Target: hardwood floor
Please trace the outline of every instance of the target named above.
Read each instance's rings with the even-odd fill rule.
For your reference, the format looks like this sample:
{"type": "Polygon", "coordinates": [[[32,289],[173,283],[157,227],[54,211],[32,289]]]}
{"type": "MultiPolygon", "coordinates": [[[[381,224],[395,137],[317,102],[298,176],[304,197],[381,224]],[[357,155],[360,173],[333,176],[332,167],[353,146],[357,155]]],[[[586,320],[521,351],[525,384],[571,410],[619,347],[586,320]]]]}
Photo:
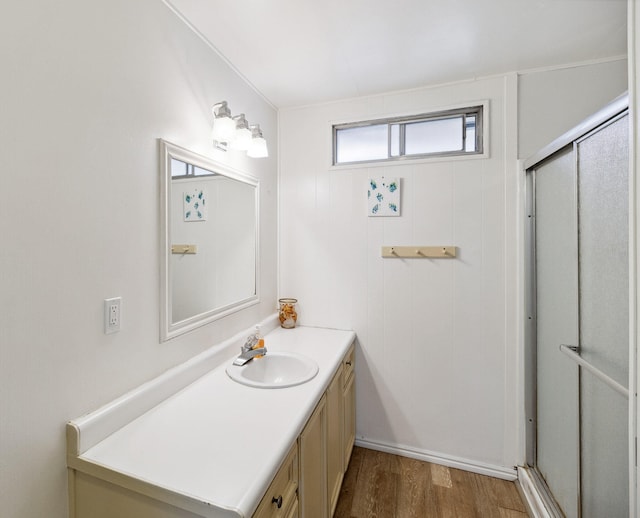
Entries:
{"type": "Polygon", "coordinates": [[[367,449],[355,447],[343,483],[334,518],[524,518],[528,516],[515,483],[447,467],[367,449]]]}

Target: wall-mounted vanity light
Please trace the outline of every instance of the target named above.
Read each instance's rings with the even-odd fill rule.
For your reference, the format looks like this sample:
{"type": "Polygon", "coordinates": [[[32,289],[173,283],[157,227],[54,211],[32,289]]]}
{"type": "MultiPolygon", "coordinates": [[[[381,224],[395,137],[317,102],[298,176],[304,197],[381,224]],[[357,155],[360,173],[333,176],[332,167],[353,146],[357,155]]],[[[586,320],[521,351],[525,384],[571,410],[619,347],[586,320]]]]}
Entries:
{"type": "Polygon", "coordinates": [[[214,120],[212,132],[212,138],[214,142],[227,142],[234,136],[236,124],[232,117],[226,101],[216,104],[213,108],[214,120]]]}
{"type": "Polygon", "coordinates": [[[248,156],[255,158],[268,157],[267,143],[263,136],[258,124],[249,125],[244,113],[233,117],[226,101],[223,101],[214,105],[212,110],[214,115],[212,134],[213,145],[217,148],[225,151],[228,149],[246,151],[248,156]]]}
{"type": "Polygon", "coordinates": [[[247,151],[247,156],[257,158],[268,157],[268,152],[266,140],[264,138],[258,124],[251,126],[251,133],[252,137],[251,140],[250,145],[247,151]]]}
{"type": "Polygon", "coordinates": [[[244,114],[241,114],[233,118],[235,122],[234,133],[230,141],[230,147],[235,150],[246,151],[250,148],[252,139],[252,132],[246,119],[244,114]]]}

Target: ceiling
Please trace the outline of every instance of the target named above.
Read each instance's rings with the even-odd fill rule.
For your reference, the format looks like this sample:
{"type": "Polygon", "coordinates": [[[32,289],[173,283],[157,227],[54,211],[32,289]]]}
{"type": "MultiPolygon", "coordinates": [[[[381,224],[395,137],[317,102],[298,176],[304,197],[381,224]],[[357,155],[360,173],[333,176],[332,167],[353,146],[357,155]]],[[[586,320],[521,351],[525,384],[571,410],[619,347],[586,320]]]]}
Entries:
{"type": "Polygon", "coordinates": [[[166,0],[185,18],[260,92],[276,107],[303,105],[467,79],[495,74],[619,57],[626,54],[626,0],[261,0],[166,0]]]}

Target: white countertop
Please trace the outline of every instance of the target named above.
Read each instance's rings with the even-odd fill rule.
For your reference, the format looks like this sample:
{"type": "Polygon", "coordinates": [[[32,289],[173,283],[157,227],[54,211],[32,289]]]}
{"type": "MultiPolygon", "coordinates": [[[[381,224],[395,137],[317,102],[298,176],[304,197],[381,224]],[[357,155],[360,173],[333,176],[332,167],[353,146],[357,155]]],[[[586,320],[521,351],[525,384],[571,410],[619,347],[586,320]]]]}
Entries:
{"type": "Polygon", "coordinates": [[[266,335],[265,342],[268,351],[291,351],[308,356],[317,362],[319,371],[315,378],[304,384],[288,388],[266,389],[248,387],[231,380],[224,370],[233,360],[227,361],[82,453],[73,463],[74,468],[140,492],[157,499],[209,517],[235,516],[246,517],[251,516],[279,467],[328,385],[342,358],[355,338],[355,332],[316,328],[298,327],[294,329],[277,329],[266,335]]]}

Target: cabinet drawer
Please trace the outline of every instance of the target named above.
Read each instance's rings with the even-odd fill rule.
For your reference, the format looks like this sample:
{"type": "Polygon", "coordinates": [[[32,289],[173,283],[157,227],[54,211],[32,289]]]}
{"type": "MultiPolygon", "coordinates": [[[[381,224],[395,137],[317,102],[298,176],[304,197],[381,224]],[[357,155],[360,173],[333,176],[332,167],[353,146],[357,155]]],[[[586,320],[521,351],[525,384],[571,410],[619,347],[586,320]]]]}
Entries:
{"type": "Polygon", "coordinates": [[[349,350],[343,359],[343,384],[346,386],[354,370],[355,364],[355,346],[356,345],[352,344],[349,350]]]}
{"type": "Polygon", "coordinates": [[[287,518],[291,516],[297,516],[298,501],[297,497],[298,479],[299,477],[298,472],[299,468],[298,463],[298,445],[296,441],[291,449],[286,458],[257,508],[252,518],[287,518]]]}

